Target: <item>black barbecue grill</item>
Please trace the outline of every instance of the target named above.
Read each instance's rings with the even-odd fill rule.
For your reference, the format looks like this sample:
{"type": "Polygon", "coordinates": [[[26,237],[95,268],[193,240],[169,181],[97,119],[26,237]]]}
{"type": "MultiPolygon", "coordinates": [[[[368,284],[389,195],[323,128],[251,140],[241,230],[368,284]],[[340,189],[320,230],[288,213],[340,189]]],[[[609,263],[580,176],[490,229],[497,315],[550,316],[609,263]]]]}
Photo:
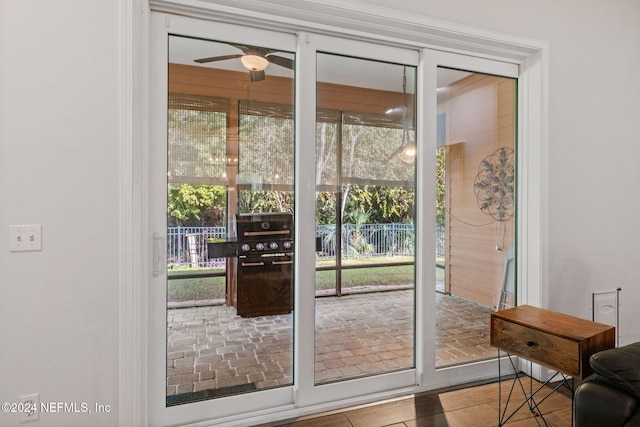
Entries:
{"type": "Polygon", "coordinates": [[[289,213],[260,213],[258,214],[239,214],[234,217],[233,226],[235,238],[226,241],[207,243],[210,258],[230,257],[238,259],[233,268],[228,269],[228,274],[232,274],[235,279],[227,282],[235,283],[227,289],[231,296],[230,300],[237,310],[237,314],[243,317],[251,317],[291,313],[293,306],[293,253],[294,249],[293,232],[293,216],[289,213]]]}

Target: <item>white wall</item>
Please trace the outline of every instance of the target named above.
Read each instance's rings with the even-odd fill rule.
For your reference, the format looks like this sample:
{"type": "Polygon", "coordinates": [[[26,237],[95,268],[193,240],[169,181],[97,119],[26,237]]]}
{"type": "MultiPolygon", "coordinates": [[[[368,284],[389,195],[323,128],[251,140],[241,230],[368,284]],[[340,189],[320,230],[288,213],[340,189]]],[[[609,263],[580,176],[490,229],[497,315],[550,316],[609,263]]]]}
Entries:
{"type": "MultiPolygon", "coordinates": [[[[39,425],[117,425],[118,381],[118,218],[119,76],[118,5],[117,1],[81,0],[38,1],[0,0],[0,243],[0,401],[15,402],[20,394],[39,392],[43,401],[111,404],[114,410],[108,414],[43,414],[39,425]],[[8,252],[8,225],[42,223],[44,244],[41,252],[13,253],[8,252]]],[[[640,182],[640,86],[640,3],[636,0],[518,0],[455,1],[396,0],[393,8],[549,42],[549,176],[548,271],[550,308],[587,318],[591,290],[622,287],[621,343],[639,340],[640,270],[638,255],[640,204],[636,183],[640,182]]],[[[18,423],[15,414],[0,413],[0,426],[18,423]]],[[[386,5],[388,0],[366,0],[370,5],[386,5]]]]}
{"type": "MultiPolygon", "coordinates": [[[[83,0],[41,1],[0,0],[0,209],[0,402],[16,402],[19,395],[38,392],[43,402],[85,403],[112,405],[113,412],[103,415],[70,413],[42,414],[39,425],[70,425],[115,426],[118,422],[118,123],[118,5],[117,1],[83,0]],[[40,252],[10,253],[7,248],[9,224],[42,224],[44,249],[40,252]]],[[[17,425],[18,415],[0,412],[0,426],[17,425]]]]}

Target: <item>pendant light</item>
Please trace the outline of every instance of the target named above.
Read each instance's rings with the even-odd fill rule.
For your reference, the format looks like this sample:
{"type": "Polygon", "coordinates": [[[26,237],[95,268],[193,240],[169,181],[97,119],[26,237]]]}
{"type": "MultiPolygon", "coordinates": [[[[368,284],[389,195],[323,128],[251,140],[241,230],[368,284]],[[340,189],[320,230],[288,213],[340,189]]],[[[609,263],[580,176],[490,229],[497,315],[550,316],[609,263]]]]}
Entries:
{"type": "Polygon", "coordinates": [[[406,67],[403,68],[403,81],[402,85],[403,91],[403,107],[402,124],[403,128],[402,145],[398,151],[397,149],[397,157],[403,162],[407,164],[411,164],[415,162],[416,152],[416,145],[409,139],[408,134],[409,119],[407,113],[407,99],[406,86],[407,82],[406,73],[406,67]]]}

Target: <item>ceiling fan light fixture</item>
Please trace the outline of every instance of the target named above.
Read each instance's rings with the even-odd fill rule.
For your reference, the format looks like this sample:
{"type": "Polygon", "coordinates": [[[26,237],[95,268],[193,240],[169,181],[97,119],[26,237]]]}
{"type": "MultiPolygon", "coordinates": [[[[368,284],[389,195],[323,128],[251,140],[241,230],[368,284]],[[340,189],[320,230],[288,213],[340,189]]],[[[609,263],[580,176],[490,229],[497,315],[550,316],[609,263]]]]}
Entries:
{"type": "Polygon", "coordinates": [[[251,71],[262,71],[266,69],[269,65],[269,61],[265,57],[257,55],[249,54],[241,57],[240,59],[243,66],[247,69],[251,71]]]}

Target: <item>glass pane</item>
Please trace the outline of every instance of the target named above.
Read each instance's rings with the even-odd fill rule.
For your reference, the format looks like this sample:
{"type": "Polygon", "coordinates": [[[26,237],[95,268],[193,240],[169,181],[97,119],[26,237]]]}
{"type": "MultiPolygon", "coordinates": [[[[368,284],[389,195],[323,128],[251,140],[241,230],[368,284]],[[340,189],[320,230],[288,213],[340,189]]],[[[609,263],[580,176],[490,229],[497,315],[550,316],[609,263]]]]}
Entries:
{"type": "Polygon", "coordinates": [[[412,368],[415,364],[414,353],[415,238],[414,219],[415,193],[415,67],[321,53],[317,55],[316,196],[316,298],[315,383],[324,383],[412,368]],[[350,70],[338,79],[336,70],[350,70]]]}
{"type": "Polygon", "coordinates": [[[449,69],[438,68],[438,77],[437,227],[436,232],[437,331],[436,367],[472,362],[496,356],[497,352],[489,344],[489,318],[492,311],[512,305],[515,300],[515,203],[516,97],[517,83],[515,79],[449,69]]]}
{"type": "Polygon", "coordinates": [[[293,384],[293,189],[293,89],[294,85],[293,54],[262,47],[171,36],[169,46],[167,212],[168,237],[167,328],[167,406],[293,384]]]}

